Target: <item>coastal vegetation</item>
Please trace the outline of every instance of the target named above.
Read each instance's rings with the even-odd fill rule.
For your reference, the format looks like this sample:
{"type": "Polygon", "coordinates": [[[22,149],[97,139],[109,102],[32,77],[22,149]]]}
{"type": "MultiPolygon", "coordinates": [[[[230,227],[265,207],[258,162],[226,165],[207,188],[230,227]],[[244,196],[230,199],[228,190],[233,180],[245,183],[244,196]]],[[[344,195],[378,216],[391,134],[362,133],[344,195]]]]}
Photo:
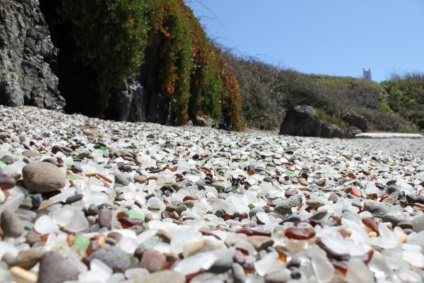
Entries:
{"type": "Polygon", "coordinates": [[[98,116],[107,118],[106,110],[113,101],[111,93],[124,81],[134,78],[138,79],[144,88],[164,96],[169,100],[171,112],[171,125],[183,125],[199,116],[208,116],[216,122],[226,121],[231,130],[241,130],[245,127],[274,130],[279,128],[286,110],[300,104],[312,105],[322,120],[332,123],[343,129],[351,126],[352,117],[361,117],[367,120],[368,131],[414,132],[424,129],[424,75],[414,74],[403,76],[395,76],[390,80],[380,83],[365,80],[358,78],[303,74],[294,70],[271,65],[251,57],[239,56],[209,39],[199,21],[182,0],[112,0],[106,1],[60,0],[59,13],[61,20],[70,24],[72,41],[75,46],[74,59],[88,67],[95,73],[94,95],[98,96],[99,105],[98,116]],[[157,66],[153,68],[143,68],[151,65],[157,66]],[[155,76],[153,81],[147,77],[155,76]]]}
{"type": "Polygon", "coordinates": [[[172,125],[182,125],[200,115],[209,116],[217,122],[225,119],[231,130],[241,130],[243,126],[241,119],[241,98],[235,76],[218,50],[206,36],[198,20],[182,0],[111,0],[107,1],[61,0],[59,11],[62,20],[70,23],[72,31],[71,36],[76,48],[73,58],[94,71],[96,79],[95,90],[100,102],[99,116],[104,116],[114,89],[122,82],[135,77],[142,81],[147,74],[140,73],[144,64],[153,64],[157,65],[154,83],[143,86],[168,98],[171,105],[172,125]],[[150,49],[155,49],[151,54],[159,56],[145,56],[150,49]]]}
{"type": "Polygon", "coordinates": [[[335,124],[341,128],[350,126],[349,117],[358,116],[365,118],[368,123],[368,131],[411,132],[416,132],[422,120],[424,111],[420,110],[424,107],[423,76],[416,75],[380,83],[365,80],[359,78],[304,74],[291,69],[284,68],[265,63],[253,57],[238,56],[230,50],[226,50],[224,54],[227,61],[236,74],[243,99],[243,115],[247,126],[268,130],[278,129],[284,116],[284,111],[300,104],[305,104],[313,106],[322,120],[335,124]]]}

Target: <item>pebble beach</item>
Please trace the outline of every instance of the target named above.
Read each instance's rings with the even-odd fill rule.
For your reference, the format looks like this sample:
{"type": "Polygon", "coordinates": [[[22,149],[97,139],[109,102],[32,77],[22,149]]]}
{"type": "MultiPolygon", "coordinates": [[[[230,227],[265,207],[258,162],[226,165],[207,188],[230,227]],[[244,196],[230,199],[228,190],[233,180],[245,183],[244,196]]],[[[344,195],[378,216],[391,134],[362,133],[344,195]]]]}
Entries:
{"type": "Polygon", "coordinates": [[[114,122],[31,107],[0,107],[0,282],[108,282],[232,283],[382,282],[424,282],[424,139],[383,138],[379,139],[328,139],[283,136],[254,130],[239,133],[199,127],[171,127],[147,123],[114,122]]]}

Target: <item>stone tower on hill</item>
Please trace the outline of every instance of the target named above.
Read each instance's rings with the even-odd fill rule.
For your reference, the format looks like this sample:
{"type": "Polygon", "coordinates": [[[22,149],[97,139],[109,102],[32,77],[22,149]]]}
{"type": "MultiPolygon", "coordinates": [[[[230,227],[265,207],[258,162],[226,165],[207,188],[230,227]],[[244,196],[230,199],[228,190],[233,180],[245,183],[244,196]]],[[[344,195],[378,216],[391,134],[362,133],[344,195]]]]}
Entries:
{"type": "Polygon", "coordinates": [[[363,79],[366,80],[370,81],[372,80],[371,77],[371,71],[370,69],[366,70],[367,69],[363,68],[363,79]]]}

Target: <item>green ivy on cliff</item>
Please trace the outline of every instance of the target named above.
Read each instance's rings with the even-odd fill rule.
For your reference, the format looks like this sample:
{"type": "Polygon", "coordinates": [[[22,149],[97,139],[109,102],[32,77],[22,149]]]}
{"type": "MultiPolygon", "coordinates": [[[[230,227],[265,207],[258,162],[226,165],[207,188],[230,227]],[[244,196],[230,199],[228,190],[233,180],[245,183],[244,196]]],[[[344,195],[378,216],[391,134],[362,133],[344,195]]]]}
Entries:
{"type": "Polygon", "coordinates": [[[77,47],[75,54],[76,59],[89,66],[97,73],[102,112],[106,109],[109,98],[110,88],[118,86],[123,81],[130,77],[135,75],[137,71],[137,67],[141,65],[143,61],[143,53],[146,43],[148,28],[147,23],[143,15],[144,11],[148,9],[146,1],[130,0],[111,0],[107,1],[101,0],[61,0],[61,6],[60,13],[64,19],[72,23],[72,35],[77,47]]]}
{"type": "Polygon", "coordinates": [[[172,124],[182,125],[199,115],[207,115],[217,121],[225,119],[232,130],[241,130],[243,126],[240,119],[241,99],[236,78],[218,50],[206,36],[198,20],[182,0],[66,0],[62,0],[61,16],[72,25],[72,35],[78,49],[76,58],[93,69],[97,73],[100,97],[104,111],[110,98],[110,90],[126,80],[136,75],[141,64],[153,59],[144,56],[148,42],[154,42],[156,38],[161,43],[153,48],[159,48],[158,68],[157,75],[158,89],[154,89],[168,98],[171,104],[172,124]]]}

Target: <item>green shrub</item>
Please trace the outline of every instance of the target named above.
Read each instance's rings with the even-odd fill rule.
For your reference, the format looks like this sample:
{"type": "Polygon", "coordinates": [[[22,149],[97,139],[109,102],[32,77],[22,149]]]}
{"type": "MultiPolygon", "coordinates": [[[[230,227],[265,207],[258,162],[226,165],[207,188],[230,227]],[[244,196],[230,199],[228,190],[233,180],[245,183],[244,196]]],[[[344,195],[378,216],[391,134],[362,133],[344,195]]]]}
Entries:
{"type": "Polygon", "coordinates": [[[101,112],[105,111],[108,103],[111,88],[118,86],[124,81],[137,73],[137,69],[143,62],[143,54],[146,44],[148,28],[146,20],[143,13],[148,8],[146,1],[130,0],[111,0],[107,1],[99,0],[61,0],[61,8],[59,12],[65,21],[69,21],[72,26],[72,36],[77,47],[75,51],[75,59],[90,67],[96,72],[98,82],[101,104],[101,112]]]}
{"type": "Polygon", "coordinates": [[[405,76],[396,75],[390,80],[382,82],[381,85],[388,94],[388,104],[393,111],[399,114],[407,120],[415,124],[422,129],[422,120],[424,117],[424,74],[413,73],[404,75],[405,76]]]}
{"type": "Polygon", "coordinates": [[[77,47],[75,54],[77,60],[93,69],[97,77],[98,91],[102,105],[101,110],[103,114],[110,99],[111,90],[137,74],[137,70],[144,61],[156,62],[157,68],[155,75],[155,85],[146,87],[167,97],[171,104],[172,125],[182,125],[199,114],[207,115],[218,121],[224,118],[232,130],[241,130],[241,98],[236,80],[232,71],[226,64],[218,50],[206,36],[198,20],[182,0],[92,0],[88,1],[78,0],[62,0],[61,14],[64,20],[70,22],[72,27],[72,36],[77,47]],[[159,58],[144,58],[147,47],[154,48],[159,58]],[[160,42],[156,47],[152,42],[160,42]]]}
{"type": "Polygon", "coordinates": [[[346,122],[341,119],[336,117],[336,116],[329,114],[322,109],[318,108],[316,110],[317,116],[322,120],[336,125],[342,129],[346,128],[348,125],[346,122]]]}

